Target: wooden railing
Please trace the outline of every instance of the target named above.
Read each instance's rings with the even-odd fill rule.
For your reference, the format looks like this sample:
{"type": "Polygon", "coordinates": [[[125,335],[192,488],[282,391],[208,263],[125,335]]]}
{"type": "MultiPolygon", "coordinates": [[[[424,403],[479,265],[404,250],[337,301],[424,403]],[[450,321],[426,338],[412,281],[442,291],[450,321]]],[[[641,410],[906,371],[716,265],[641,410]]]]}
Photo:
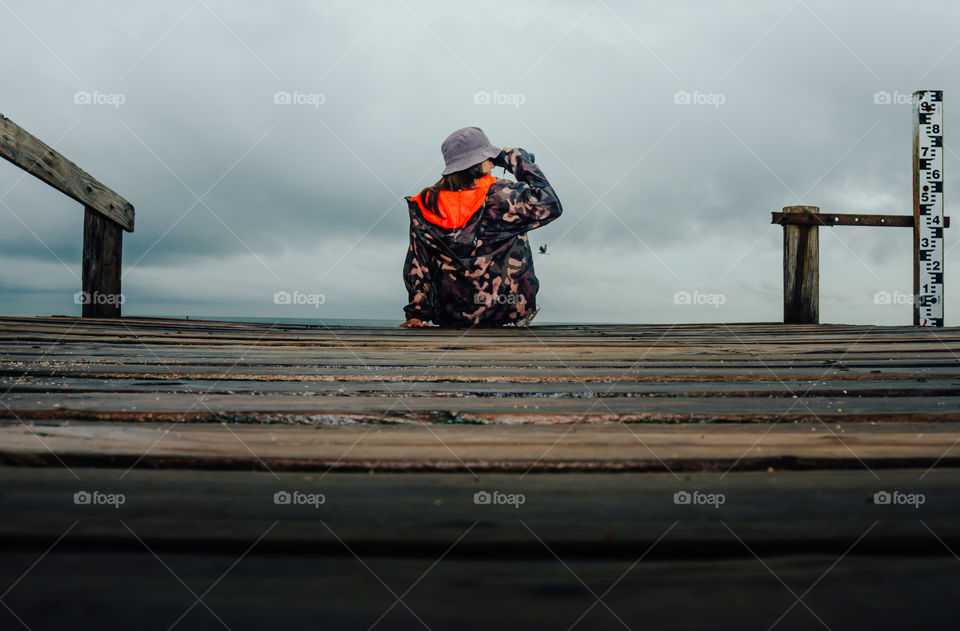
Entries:
{"type": "MultiPolygon", "coordinates": [[[[916,223],[913,215],[840,214],[821,214],[816,206],[789,206],[783,208],[783,212],[772,212],[772,223],[783,226],[783,322],[789,324],[819,324],[819,226],[869,226],[914,227],[916,223]]],[[[944,228],[950,227],[950,218],[944,217],[944,228]]]]}
{"type": "Polygon", "coordinates": [[[134,228],[134,208],[130,203],[52,148],[0,114],[0,156],[80,203],[85,207],[82,265],[82,316],[87,317],[120,317],[123,300],[121,288],[122,230],[132,232],[134,228]]]}

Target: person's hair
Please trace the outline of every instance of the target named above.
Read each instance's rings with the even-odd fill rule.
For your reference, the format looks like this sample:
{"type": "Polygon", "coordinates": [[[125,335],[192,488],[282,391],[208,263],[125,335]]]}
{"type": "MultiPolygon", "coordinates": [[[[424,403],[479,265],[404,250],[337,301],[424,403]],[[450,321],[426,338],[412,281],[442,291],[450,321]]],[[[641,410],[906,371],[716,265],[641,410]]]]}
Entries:
{"type": "Polygon", "coordinates": [[[432,186],[423,189],[420,194],[420,198],[424,207],[434,213],[439,213],[438,199],[440,191],[461,191],[473,188],[475,180],[483,177],[483,171],[482,164],[478,164],[466,169],[443,176],[432,186]]]}

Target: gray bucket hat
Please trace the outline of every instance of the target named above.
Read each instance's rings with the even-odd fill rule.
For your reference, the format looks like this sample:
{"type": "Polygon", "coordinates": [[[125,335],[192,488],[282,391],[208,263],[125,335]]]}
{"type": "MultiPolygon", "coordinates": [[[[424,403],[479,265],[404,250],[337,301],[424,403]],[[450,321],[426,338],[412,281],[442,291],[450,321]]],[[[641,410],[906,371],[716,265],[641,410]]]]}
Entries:
{"type": "Polygon", "coordinates": [[[441,149],[446,165],[441,175],[446,175],[467,169],[499,155],[501,149],[492,145],[483,131],[477,127],[467,127],[458,130],[449,135],[442,144],[441,149]]]}

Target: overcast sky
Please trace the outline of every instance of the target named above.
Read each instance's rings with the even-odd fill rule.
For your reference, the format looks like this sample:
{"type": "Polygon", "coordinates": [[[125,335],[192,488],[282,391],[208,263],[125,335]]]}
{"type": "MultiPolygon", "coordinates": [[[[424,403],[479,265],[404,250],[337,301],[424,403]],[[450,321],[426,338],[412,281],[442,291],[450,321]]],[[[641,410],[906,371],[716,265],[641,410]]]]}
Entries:
{"type": "MultiPolygon", "coordinates": [[[[905,97],[918,88],[945,90],[946,211],[956,216],[951,180],[960,144],[950,133],[960,104],[960,5],[954,2],[858,1],[546,2],[231,2],[216,0],[145,2],[0,0],[0,30],[4,56],[0,112],[64,154],[136,206],[136,231],[124,234],[124,314],[401,319],[406,298],[401,273],[409,233],[404,197],[436,181],[442,168],[440,142],[459,126],[480,125],[495,144],[529,149],[561,197],[565,214],[553,224],[530,234],[532,245],[548,244],[547,254],[536,258],[542,321],[640,322],[779,321],[782,315],[782,228],[770,225],[770,212],[794,204],[818,205],[826,212],[911,214],[911,107],[905,97]],[[323,295],[323,304],[275,305],[275,292],[323,295]],[[705,304],[676,304],[676,292],[690,292],[705,304]]],[[[83,208],[5,161],[0,161],[0,314],[78,314],[83,208]]],[[[903,228],[821,228],[821,318],[822,322],[910,324],[911,306],[876,304],[875,293],[885,291],[901,304],[912,290],[911,230],[903,228]]],[[[946,321],[957,325],[960,298],[952,271],[960,260],[953,231],[946,231],[946,321]]]]}

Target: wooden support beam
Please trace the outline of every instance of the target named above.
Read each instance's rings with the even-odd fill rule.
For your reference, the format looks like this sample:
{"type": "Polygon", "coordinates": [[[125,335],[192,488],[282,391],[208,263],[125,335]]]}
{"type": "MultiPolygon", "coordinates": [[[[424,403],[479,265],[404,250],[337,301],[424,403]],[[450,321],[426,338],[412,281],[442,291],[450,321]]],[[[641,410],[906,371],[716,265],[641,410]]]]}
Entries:
{"type": "MultiPolygon", "coordinates": [[[[800,225],[786,222],[783,226],[783,298],[784,324],[819,324],[819,268],[818,225],[800,225]]],[[[817,215],[820,208],[809,206],[790,206],[783,209],[784,214],[800,214],[817,215]]]]}
{"type": "Polygon", "coordinates": [[[84,205],[87,210],[92,210],[115,222],[126,231],[132,232],[134,228],[134,208],[130,203],[55,150],[5,117],[0,113],[0,156],[63,193],[84,205]]]}
{"type": "Polygon", "coordinates": [[[124,300],[121,290],[122,234],[121,226],[90,207],[86,207],[84,221],[82,268],[82,317],[117,318],[121,317],[121,306],[124,300]]]}
{"type": "MultiPolygon", "coordinates": [[[[867,226],[912,227],[916,224],[913,215],[851,214],[827,214],[803,212],[772,212],[772,218],[771,223],[781,225],[854,226],[858,225],[867,226]]],[[[950,217],[944,217],[944,227],[950,227],[950,217]]]]}

